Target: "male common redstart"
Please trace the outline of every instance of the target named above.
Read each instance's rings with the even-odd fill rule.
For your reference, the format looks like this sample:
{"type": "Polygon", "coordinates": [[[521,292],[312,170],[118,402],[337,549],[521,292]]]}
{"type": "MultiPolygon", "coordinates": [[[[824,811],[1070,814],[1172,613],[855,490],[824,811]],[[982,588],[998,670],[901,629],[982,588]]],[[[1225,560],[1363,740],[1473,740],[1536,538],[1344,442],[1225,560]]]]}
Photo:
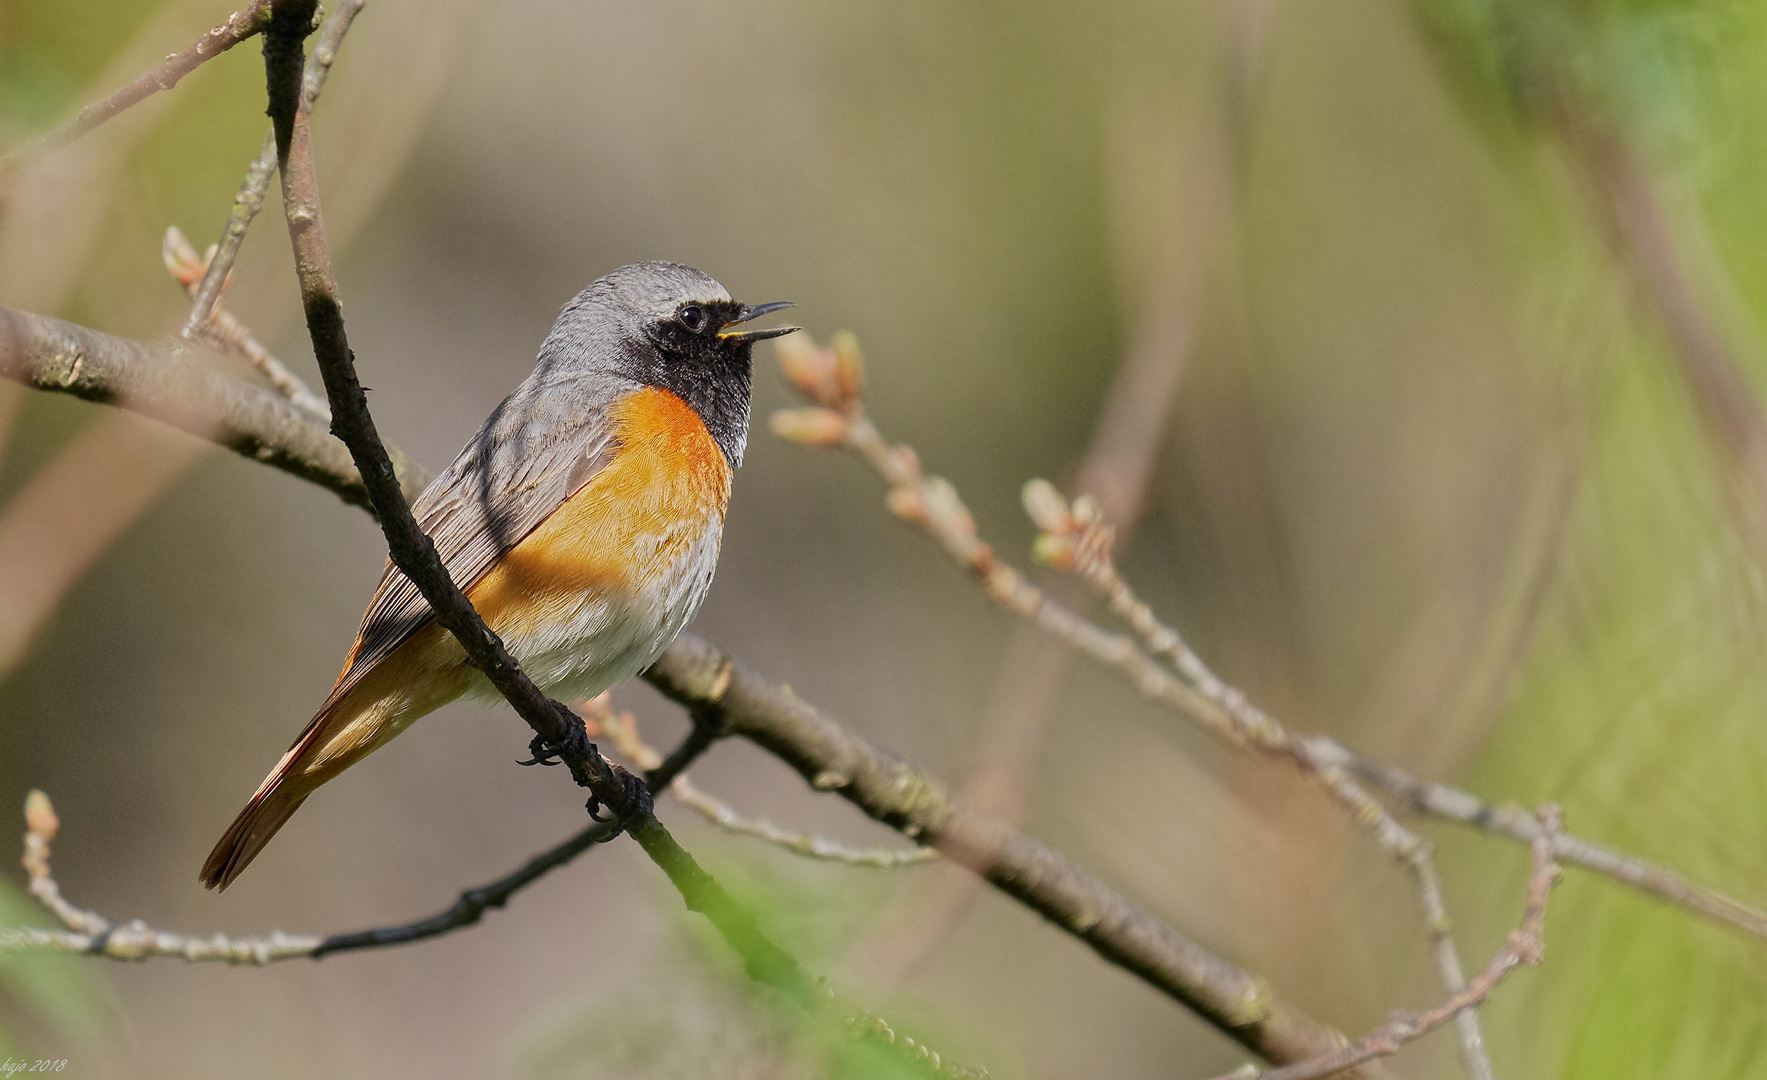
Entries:
{"type": "MultiPolygon", "coordinates": [[[[540,351],[536,368],[412,505],[453,579],[534,680],[556,696],[592,696],[649,667],[692,618],[709,588],[717,560],[733,470],[741,462],[749,422],[752,343],[797,329],[730,330],[789,304],[740,305],[717,281],[685,265],[651,262],[619,268],[578,294],[564,309],[540,351]]],[[[408,579],[389,563],[332,692],[212,850],[199,875],[205,886],[226,888],[312,792],[428,713],[467,693],[496,696],[408,579]]]]}

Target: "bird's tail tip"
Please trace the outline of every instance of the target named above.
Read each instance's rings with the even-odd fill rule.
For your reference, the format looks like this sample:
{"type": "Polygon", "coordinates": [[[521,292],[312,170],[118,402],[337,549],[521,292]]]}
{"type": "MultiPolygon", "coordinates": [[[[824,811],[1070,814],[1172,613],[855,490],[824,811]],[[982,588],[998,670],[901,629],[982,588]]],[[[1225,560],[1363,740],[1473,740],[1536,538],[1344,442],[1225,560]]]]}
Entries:
{"type": "Polygon", "coordinates": [[[210,853],[199,874],[199,879],[206,889],[224,890],[237,878],[301,805],[307,796],[276,786],[256,794],[239,813],[210,853]]]}

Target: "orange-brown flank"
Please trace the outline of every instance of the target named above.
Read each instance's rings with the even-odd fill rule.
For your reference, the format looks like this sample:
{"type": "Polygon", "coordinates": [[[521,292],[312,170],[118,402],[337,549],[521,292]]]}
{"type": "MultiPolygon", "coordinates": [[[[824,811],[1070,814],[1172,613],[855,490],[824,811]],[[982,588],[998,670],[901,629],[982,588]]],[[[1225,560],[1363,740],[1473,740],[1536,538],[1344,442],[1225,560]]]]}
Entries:
{"type": "Polygon", "coordinates": [[[643,592],[727,507],[732,469],[697,413],[674,393],[653,387],[633,392],[610,411],[617,448],[610,462],[498,562],[467,592],[476,609],[500,635],[517,640],[560,605],[574,604],[584,591],[643,592]]]}

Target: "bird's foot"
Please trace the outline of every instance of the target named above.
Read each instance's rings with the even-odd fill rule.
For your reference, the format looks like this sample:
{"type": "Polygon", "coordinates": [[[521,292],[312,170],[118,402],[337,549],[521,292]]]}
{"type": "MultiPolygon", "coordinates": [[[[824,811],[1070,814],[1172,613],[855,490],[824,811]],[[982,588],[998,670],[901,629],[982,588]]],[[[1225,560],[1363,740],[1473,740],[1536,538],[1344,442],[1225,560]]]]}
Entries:
{"type": "Polygon", "coordinates": [[[603,823],[650,812],[653,804],[652,795],[643,778],[617,765],[612,765],[616,780],[622,784],[621,807],[617,810],[592,794],[586,802],[586,810],[591,819],[599,823],[603,823]],[[610,812],[604,817],[603,810],[610,812]]]}

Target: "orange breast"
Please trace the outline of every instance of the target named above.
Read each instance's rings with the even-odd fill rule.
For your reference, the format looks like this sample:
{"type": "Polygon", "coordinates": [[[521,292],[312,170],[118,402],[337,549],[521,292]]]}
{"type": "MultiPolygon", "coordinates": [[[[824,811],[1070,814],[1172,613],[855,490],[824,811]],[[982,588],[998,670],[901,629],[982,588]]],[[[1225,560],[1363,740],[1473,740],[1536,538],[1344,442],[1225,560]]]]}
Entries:
{"type": "Polygon", "coordinates": [[[633,392],[610,411],[617,450],[602,469],[507,554],[467,592],[474,605],[498,634],[520,636],[534,621],[578,600],[584,592],[645,592],[657,576],[671,570],[688,547],[725,514],[731,483],[731,467],[699,417],[678,395],[653,387],[633,392]]]}

